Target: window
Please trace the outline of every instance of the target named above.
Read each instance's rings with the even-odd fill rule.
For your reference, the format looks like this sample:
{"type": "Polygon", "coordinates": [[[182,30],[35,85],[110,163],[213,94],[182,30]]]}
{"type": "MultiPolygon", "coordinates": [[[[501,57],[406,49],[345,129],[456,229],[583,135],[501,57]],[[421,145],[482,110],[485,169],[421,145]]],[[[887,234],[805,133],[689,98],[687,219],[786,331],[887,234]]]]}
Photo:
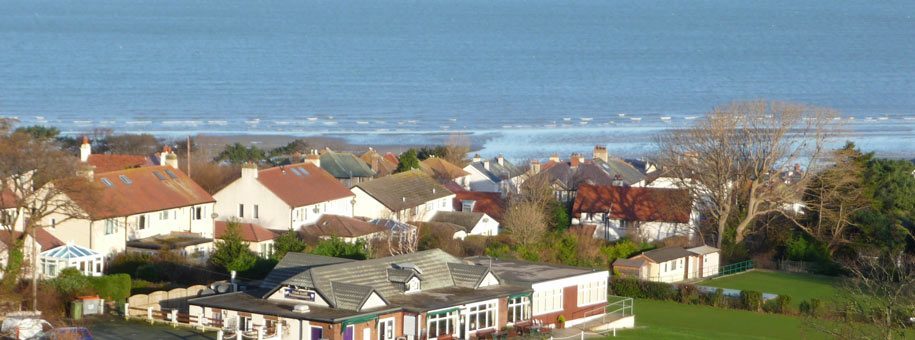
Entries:
{"type": "Polygon", "coordinates": [[[540,315],[563,310],[563,288],[556,288],[549,290],[534,292],[532,299],[533,304],[533,315],[540,315]]]}
{"type": "Polygon", "coordinates": [[[169,219],[169,212],[167,211],[161,211],[159,214],[159,220],[165,220],[169,219]]]}
{"type": "Polygon", "coordinates": [[[418,278],[414,277],[410,280],[410,281],[406,283],[406,291],[404,292],[408,293],[419,292],[421,289],[421,282],[418,278]]]}
{"type": "Polygon", "coordinates": [[[606,302],[607,298],[607,284],[606,280],[601,280],[597,281],[593,281],[580,284],[578,286],[577,296],[578,300],[577,302],[579,307],[590,305],[602,302],[606,302]]]}
{"type": "Polygon", "coordinates": [[[323,327],[316,327],[312,326],[311,329],[311,339],[323,339],[323,327]]]}
{"type": "Polygon", "coordinates": [[[239,322],[239,329],[243,331],[251,331],[252,329],[251,317],[249,316],[241,316],[240,314],[238,318],[239,322]]]}
{"type": "Polygon", "coordinates": [[[144,215],[139,215],[138,218],[137,224],[139,229],[141,230],[145,229],[147,225],[146,220],[146,216],[144,215]]]}
{"type": "Polygon", "coordinates": [[[391,340],[395,339],[395,318],[386,318],[388,319],[383,319],[379,321],[378,326],[378,330],[379,340],[391,340]]]}
{"type": "Polygon", "coordinates": [[[521,297],[510,298],[508,302],[508,310],[507,321],[512,323],[516,323],[522,321],[530,319],[531,314],[530,307],[530,296],[519,296],[521,297]]]}
{"type": "Polygon", "coordinates": [[[52,218],[51,221],[51,228],[56,228],[56,219],[52,218]]]}
{"type": "Polygon", "coordinates": [[[195,207],[193,211],[194,215],[194,220],[201,220],[203,217],[203,213],[204,211],[203,207],[195,207]]]}
{"type": "Polygon", "coordinates": [[[261,256],[265,258],[269,258],[273,253],[274,245],[271,243],[262,243],[260,246],[260,250],[261,256]]]}
{"type": "Polygon", "coordinates": [[[132,180],[130,180],[127,176],[123,175],[119,175],[118,178],[119,176],[120,181],[126,185],[128,185],[132,184],[132,180]]]}
{"type": "Polygon", "coordinates": [[[468,308],[467,320],[469,328],[469,331],[474,331],[494,327],[496,322],[496,303],[485,303],[468,308]]]}
{"type": "Polygon", "coordinates": [[[109,219],[105,220],[105,235],[115,234],[116,230],[116,221],[113,219],[109,219]]]}
{"type": "Polygon", "coordinates": [[[259,217],[259,206],[255,204],[253,207],[253,218],[258,219],[259,217]]]}
{"type": "Polygon", "coordinates": [[[112,187],[113,185],[113,183],[107,178],[101,178],[100,181],[107,187],[112,187]]]}
{"type": "Polygon", "coordinates": [[[238,211],[238,217],[243,218],[244,216],[244,204],[239,204],[238,211]]]}
{"type": "Polygon", "coordinates": [[[453,312],[449,312],[445,313],[440,313],[436,314],[432,313],[427,313],[427,338],[433,338],[445,335],[449,335],[454,333],[455,329],[453,312]]]}

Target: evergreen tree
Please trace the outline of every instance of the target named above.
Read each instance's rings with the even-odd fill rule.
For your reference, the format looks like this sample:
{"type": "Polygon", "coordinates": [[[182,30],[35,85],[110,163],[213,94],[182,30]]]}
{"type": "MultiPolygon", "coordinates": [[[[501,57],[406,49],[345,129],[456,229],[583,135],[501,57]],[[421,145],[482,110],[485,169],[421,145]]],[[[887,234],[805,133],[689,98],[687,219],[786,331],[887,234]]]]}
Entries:
{"type": "Polygon", "coordinates": [[[417,155],[417,151],[411,148],[401,155],[399,159],[399,163],[396,172],[398,173],[411,170],[416,169],[420,167],[420,161],[417,155]]]}
{"type": "Polygon", "coordinates": [[[339,257],[359,260],[368,259],[368,254],[365,242],[360,240],[355,243],[348,243],[341,239],[336,237],[329,239],[320,241],[315,248],[312,254],[317,255],[335,257],[339,257]]]}
{"type": "Polygon", "coordinates": [[[306,249],[306,244],[299,238],[295,231],[290,230],[277,237],[274,241],[274,248],[273,259],[280,260],[289,252],[301,252],[306,249]]]}
{"type": "Polygon", "coordinates": [[[256,261],[257,257],[249,248],[247,243],[241,238],[238,221],[232,220],[227,223],[227,228],[226,232],[221,239],[216,242],[215,250],[209,259],[211,263],[217,267],[222,268],[230,272],[239,272],[247,270],[253,267],[256,261]]]}

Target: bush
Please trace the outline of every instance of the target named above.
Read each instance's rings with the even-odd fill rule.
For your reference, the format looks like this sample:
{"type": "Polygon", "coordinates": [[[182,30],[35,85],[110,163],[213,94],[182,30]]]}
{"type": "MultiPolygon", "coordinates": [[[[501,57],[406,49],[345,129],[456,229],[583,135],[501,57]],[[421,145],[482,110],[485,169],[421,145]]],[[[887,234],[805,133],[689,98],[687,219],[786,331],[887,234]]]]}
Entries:
{"type": "Polygon", "coordinates": [[[363,260],[368,258],[368,254],[365,241],[360,240],[352,244],[345,242],[342,238],[332,237],[334,238],[319,241],[312,253],[312,254],[316,255],[347,258],[357,260],[363,260]]]}
{"type": "Polygon", "coordinates": [[[745,290],[741,291],[740,295],[742,306],[745,309],[752,311],[760,311],[762,307],[762,293],[758,291],[745,290]]]}
{"type": "Polygon", "coordinates": [[[76,268],[66,268],[61,271],[56,278],[50,280],[51,285],[68,301],[78,296],[95,294],[90,284],[89,278],[85,276],[76,268]]]}
{"type": "Polygon", "coordinates": [[[724,292],[722,288],[717,288],[713,294],[712,295],[711,301],[710,301],[712,306],[719,307],[726,307],[727,303],[727,298],[724,294],[724,292]]]}
{"type": "Polygon", "coordinates": [[[153,262],[152,256],[143,253],[131,252],[124,252],[115,256],[109,261],[107,263],[106,270],[106,274],[116,274],[121,273],[131,275],[136,275],[137,271],[141,266],[149,264],[153,262]]]}
{"type": "Polygon", "coordinates": [[[689,304],[696,304],[700,302],[700,296],[698,288],[696,286],[688,284],[684,284],[679,286],[679,302],[689,304]]]}
{"type": "Polygon", "coordinates": [[[615,277],[610,281],[610,285],[611,292],[615,295],[630,297],[641,297],[641,291],[638,279],[630,278],[615,277]]]}
{"type": "Polygon", "coordinates": [[[640,285],[642,291],[643,297],[658,300],[676,300],[677,292],[673,285],[667,283],[648,281],[642,281],[640,285]]]}
{"type": "Polygon", "coordinates": [[[259,280],[265,278],[278,262],[278,260],[271,258],[267,259],[258,257],[253,267],[243,272],[237,274],[239,278],[253,280],[259,280]]]}
{"type": "Polygon", "coordinates": [[[151,282],[161,282],[163,281],[161,277],[159,267],[155,264],[149,263],[137,267],[134,273],[134,276],[139,279],[151,282]]]}
{"type": "Polygon", "coordinates": [[[94,277],[90,278],[90,283],[95,292],[102,298],[108,301],[116,301],[120,303],[126,302],[131,293],[131,284],[132,284],[130,276],[126,274],[114,274],[98,277],[94,277]]]}
{"type": "Polygon", "coordinates": [[[818,317],[822,315],[822,304],[820,300],[815,298],[807,301],[802,301],[799,306],[800,311],[802,314],[814,317],[818,317]]]}

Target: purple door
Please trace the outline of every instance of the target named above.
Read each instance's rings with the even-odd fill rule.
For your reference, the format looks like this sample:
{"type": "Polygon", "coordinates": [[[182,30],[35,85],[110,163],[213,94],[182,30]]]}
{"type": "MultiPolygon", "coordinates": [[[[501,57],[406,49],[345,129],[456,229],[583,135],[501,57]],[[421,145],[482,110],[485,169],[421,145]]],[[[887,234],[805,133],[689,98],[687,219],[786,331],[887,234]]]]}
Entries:
{"type": "Polygon", "coordinates": [[[323,335],[323,328],[321,327],[312,327],[311,330],[311,338],[312,340],[316,340],[324,338],[323,335]]]}
{"type": "Polygon", "coordinates": [[[343,338],[345,340],[354,340],[354,326],[350,325],[351,326],[347,326],[344,331],[343,338]]]}

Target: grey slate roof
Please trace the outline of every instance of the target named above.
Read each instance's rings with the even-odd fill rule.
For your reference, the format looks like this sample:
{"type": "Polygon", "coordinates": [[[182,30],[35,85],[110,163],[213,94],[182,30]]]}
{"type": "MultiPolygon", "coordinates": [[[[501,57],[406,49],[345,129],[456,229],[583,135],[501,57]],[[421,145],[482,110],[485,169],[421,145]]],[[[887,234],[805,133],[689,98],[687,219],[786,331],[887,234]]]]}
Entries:
{"type": "Polygon", "coordinates": [[[423,278],[419,274],[412,270],[389,268],[387,271],[388,279],[393,282],[400,283],[406,283],[415,276],[421,279],[423,278]]]}
{"type": "Polygon", "coordinates": [[[320,164],[321,168],[328,172],[338,179],[345,179],[361,177],[373,177],[375,173],[362,159],[350,153],[336,152],[329,150],[325,150],[320,157],[320,164]]]}
{"type": "Polygon", "coordinates": [[[429,176],[418,170],[412,170],[360,183],[355,186],[374,198],[392,211],[399,211],[415,207],[433,200],[453,195],[453,193],[429,176]]]}
{"type": "Polygon", "coordinates": [[[700,255],[705,255],[718,252],[721,251],[717,248],[706,245],[702,245],[702,246],[686,249],[690,252],[700,255]]]}
{"type": "Polygon", "coordinates": [[[553,180],[560,183],[565,188],[571,190],[577,188],[580,184],[607,185],[612,185],[616,175],[619,175],[625,184],[630,185],[637,183],[645,179],[645,175],[631,165],[622,160],[616,159],[610,159],[606,162],[600,159],[592,159],[584,162],[576,168],[571,167],[570,162],[552,162],[537,176],[549,176],[553,180]]]}
{"type": "Polygon", "coordinates": [[[452,277],[456,286],[468,288],[476,288],[490,270],[486,267],[461,263],[448,263],[449,268],[451,271],[452,277]]]}
{"type": "Polygon", "coordinates": [[[530,286],[535,283],[550,281],[565,278],[592,273],[597,271],[593,269],[523,261],[519,260],[509,260],[497,259],[485,256],[476,256],[463,259],[470,263],[485,267],[489,267],[494,274],[499,278],[500,282],[506,282],[513,285],[530,286]]]}
{"type": "Polygon", "coordinates": [[[302,319],[333,323],[359,316],[391,312],[402,309],[398,306],[382,307],[359,311],[332,308],[314,305],[309,305],[310,311],[306,313],[298,313],[293,311],[293,307],[298,304],[260,298],[266,292],[263,290],[250,291],[221,294],[189,299],[189,303],[193,305],[253,313],[257,314],[278,316],[295,319],[302,319]]]}
{"type": "Polygon", "coordinates": [[[503,158],[503,165],[498,163],[497,158],[489,159],[489,169],[487,169],[483,161],[470,163],[472,166],[483,174],[487,176],[492,182],[497,183],[501,182],[504,179],[510,179],[521,175],[524,171],[507,160],[503,158]]]}
{"type": "Polygon", "coordinates": [[[359,311],[360,307],[369,297],[374,291],[372,287],[360,285],[350,284],[342,282],[331,282],[333,294],[331,295],[334,299],[333,305],[340,309],[353,310],[359,311]]]}
{"type": "MultiPolygon", "coordinates": [[[[321,256],[294,252],[288,252],[278,263],[262,282],[260,286],[262,288],[271,289],[276,287],[285,281],[301,273],[307,272],[308,269],[321,266],[340,263],[349,262],[354,260],[342,258],[321,256]]],[[[307,282],[311,279],[304,277],[297,279],[307,282]]]]}
{"type": "Polygon", "coordinates": [[[633,184],[645,179],[645,175],[635,167],[623,160],[611,158],[606,162],[600,159],[594,159],[593,162],[607,173],[613,178],[618,174],[622,177],[623,181],[629,184],[633,184]]]}
{"type": "Polygon", "coordinates": [[[660,263],[676,259],[685,257],[694,256],[695,254],[686,250],[681,247],[666,247],[645,252],[641,254],[647,258],[655,262],[660,263]]]}
{"type": "Polygon", "coordinates": [[[639,267],[643,266],[646,260],[642,259],[625,259],[619,258],[621,259],[617,259],[613,262],[613,266],[639,267]]]}
{"type": "Polygon", "coordinates": [[[465,227],[467,231],[472,230],[480,221],[484,217],[484,213],[476,212],[461,212],[439,211],[431,219],[432,222],[442,222],[449,223],[465,227]]]}

